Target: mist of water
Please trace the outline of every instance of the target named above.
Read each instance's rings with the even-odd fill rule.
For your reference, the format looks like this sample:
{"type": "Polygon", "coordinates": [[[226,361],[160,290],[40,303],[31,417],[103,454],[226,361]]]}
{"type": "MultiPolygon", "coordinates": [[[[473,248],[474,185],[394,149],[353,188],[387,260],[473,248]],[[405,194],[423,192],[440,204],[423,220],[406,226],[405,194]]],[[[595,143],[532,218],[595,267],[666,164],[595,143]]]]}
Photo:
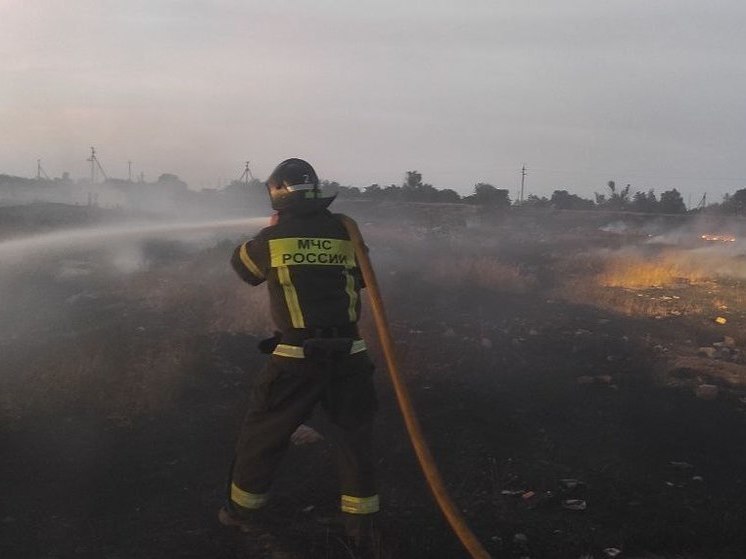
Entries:
{"type": "Polygon", "coordinates": [[[202,235],[211,235],[222,232],[233,232],[250,235],[269,222],[266,217],[254,218],[191,222],[147,223],[71,229],[32,235],[0,241],[0,265],[17,265],[25,260],[40,256],[47,256],[70,249],[86,249],[116,244],[156,238],[173,238],[178,235],[179,240],[195,239],[202,235]]]}

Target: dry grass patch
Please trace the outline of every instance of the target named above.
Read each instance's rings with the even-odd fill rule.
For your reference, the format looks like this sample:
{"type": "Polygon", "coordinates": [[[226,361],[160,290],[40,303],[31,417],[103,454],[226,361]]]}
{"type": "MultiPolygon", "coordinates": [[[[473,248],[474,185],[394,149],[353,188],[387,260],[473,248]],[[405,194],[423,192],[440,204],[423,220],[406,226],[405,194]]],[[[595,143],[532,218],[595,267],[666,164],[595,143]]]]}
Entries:
{"type": "Polygon", "coordinates": [[[700,268],[697,264],[677,253],[664,253],[653,256],[646,256],[629,252],[621,252],[607,257],[602,271],[598,275],[597,281],[600,285],[608,287],[637,288],[647,288],[657,286],[668,286],[672,285],[701,283],[708,280],[707,270],[700,268]]]}
{"type": "Polygon", "coordinates": [[[501,292],[516,293],[525,293],[536,286],[536,281],[534,277],[523,273],[519,266],[502,262],[491,256],[451,256],[446,258],[441,258],[431,261],[426,276],[436,283],[452,287],[466,286],[483,288],[501,292]]]}

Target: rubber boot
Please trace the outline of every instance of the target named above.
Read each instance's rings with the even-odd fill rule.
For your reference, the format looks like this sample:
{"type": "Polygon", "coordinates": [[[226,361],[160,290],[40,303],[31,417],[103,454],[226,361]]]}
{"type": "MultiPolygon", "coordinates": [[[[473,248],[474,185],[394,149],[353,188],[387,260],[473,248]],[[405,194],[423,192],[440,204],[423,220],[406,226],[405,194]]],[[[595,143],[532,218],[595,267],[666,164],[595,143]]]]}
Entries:
{"type": "Polygon", "coordinates": [[[377,514],[354,514],[342,513],[345,530],[348,540],[355,548],[362,550],[370,550],[377,549],[380,545],[380,533],[377,524],[377,514]]]}

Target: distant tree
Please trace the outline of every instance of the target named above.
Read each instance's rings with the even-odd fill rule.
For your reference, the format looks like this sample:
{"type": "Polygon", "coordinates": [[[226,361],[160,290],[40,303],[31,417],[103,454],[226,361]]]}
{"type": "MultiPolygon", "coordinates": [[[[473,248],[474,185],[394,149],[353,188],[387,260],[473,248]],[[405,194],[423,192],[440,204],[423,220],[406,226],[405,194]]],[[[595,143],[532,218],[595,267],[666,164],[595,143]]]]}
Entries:
{"type": "Polygon", "coordinates": [[[157,184],[166,188],[173,193],[183,193],[188,191],[188,186],[184,181],[180,180],[178,176],[173,174],[165,173],[161,174],[157,180],[157,184]]]}
{"type": "Polygon", "coordinates": [[[549,207],[551,204],[550,200],[546,197],[540,197],[534,194],[529,194],[523,204],[524,206],[536,208],[542,208],[549,207]]]}
{"type": "Polygon", "coordinates": [[[406,171],[405,182],[397,193],[403,201],[412,202],[434,202],[438,200],[438,190],[434,188],[431,184],[422,183],[422,174],[417,171],[406,171]]]}
{"type": "Polygon", "coordinates": [[[659,203],[653,189],[651,189],[646,193],[644,193],[639,191],[634,194],[630,206],[632,210],[637,212],[652,213],[659,211],[659,203]]]}
{"type": "Polygon", "coordinates": [[[422,185],[422,174],[415,170],[413,171],[407,171],[404,186],[411,189],[414,189],[422,185]]]}
{"type": "Polygon", "coordinates": [[[458,203],[462,201],[461,196],[455,191],[451,189],[445,188],[447,189],[437,190],[436,193],[436,201],[442,203],[458,203]]]}
{"type": "Polygon", "coordinates": [[[608,197],[601,194],[595,193],[595,197],[596,205],[604,209],[619,210],[623,210],[628,208],[630,203],[630,191],[631,185],[627,184],[623,189],[618,190],[615,181],[611,180],[606,184],[609,191],[608,197]]]}
{"type": "Polygon", "coordinates": [[[570,209],[575,210],[588,209],[592,209],[594,205],[594,202],[590,200],[582,198],[574,194],[570,194],[567,190],[555,190],[550,200],[550,204],[557,209],[570,209]]]}
{"type": "Polygon", "coordinates": [[[663,192],[661,195],[659,205],[659,210],[663,213],[673,214],[686,213],[686,206],[680,193],[675,189],[663,192]]]}
{"type": "Polygon", "coordinates": [[[474,188],[474,194],[466,199],[467,202],[479,205],[502,208],[506,208],[510,207],[511,203],[509,196],[509,191],[506,189],[499,189],[488,183],[477,183],[474,188]]]}
{"type": "Polygon", "coordinates": [[[380,186],[376,183],[375,183],[368,186],[364,187],[363,192],[363,197],[370,199],[379,199],[382,195],[382,190],[380,186]]]}
{"type": "Polygon", "coordinates": [[[740,189],[731,195],[725,195],[720,209],[725,213],[740,215],[746,214],[746,188],[740,189]]]}
{"type": "Polygon", "coordinates": [[[361,197],[361,192],[359,188],[352,186],[353,187],[347,186],[338,186],[338,196],[342,198],[357,198],[361,197]]]}

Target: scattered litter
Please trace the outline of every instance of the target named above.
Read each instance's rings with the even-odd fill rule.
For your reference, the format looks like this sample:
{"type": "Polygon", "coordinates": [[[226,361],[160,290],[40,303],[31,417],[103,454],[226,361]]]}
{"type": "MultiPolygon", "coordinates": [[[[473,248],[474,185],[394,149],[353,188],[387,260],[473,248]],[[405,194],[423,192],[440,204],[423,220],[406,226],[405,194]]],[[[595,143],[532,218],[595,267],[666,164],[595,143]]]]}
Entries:
{"type": "Polygon", "coordinates": [[[303,514],[304,513],[308,513],[312,512],[315,508],[315,506],[314,505],[310,505],[302,509],[303,514]]]}
{"type": "Polygon", "coordinates": [[[522,495],[522,499],[527,501],[528,500],[532,499],[536,494],[534,491],[527,491],[522,495]]]}
{"type": "Polygon", "coordinates": [[[716,348],[712,347],[701,347],[697,350],[698,355],[705,356],[709,358],[714,358],[717,352],[716,348]]]}
{"type": "Polygon", "coordinates": [[[714,319],[715,323],[722,325],[726,324],[727,323],[727,319],[723,317],[718,317],[714,319]]]}
{"type": "Polygon", "coordinates": [[[606,384],[611,384],[611,383],[613,379],[611,375],[605,374],[603,375],[596,375],[595,378],[599,383],[606,384]]]}
{"type": "Polygon", "coordinates": [[[568,510],[583,511],[587,509],[587,504],[585,500],[577,499],[567,499],[562,502],[562,507],[568,510]]]}
{"type": "Polygon", "coordinates": [[[719,391],[718,386],[710,384],[703,384],[696,387],[695,394],[698,398],[709,401],[714,400],[718,397],[719,391]]]}
{"type": "Polygon", "coordinates": [[[699,482],[703,482],[704,480],[705,479],[701,476],[697,475],[692,477],[692,481],[699,482]]]}
{"type": "Polygon", "coordinates": [[[561,487],[566,490],[573,490],[582,485],[585,485],[580,481],[573,478],[568,478],[564,479],[561,479],[560,482],[561,487]]]}
{"type": "Polygon", "coordinates": [[[519,545],[526,545],[528,542],[528,538],[525,534],[521,533],[518,533],[514,535],[513,539],[513,543],[519,545]]]}
{"type": "Polygon", "coordinates": [[[523,495],[527,492],[524,490],[502,490],[500,495],[507,496],[512,496],[510,497],[521,496],[523,495]]]}
{"type": "Polygon", "coordinates": [[[605,548],[603,551],[605,557],[611,559],[615,558],[621,555],[622,553],[621,549],[611,547],[609,548],[605,548]]]}
{"type": "Polygon", "coordinates": [[[669,464],[675,468],[684,470],[685,469],[691,469],[695,467],[693,465],[686,462],[680,461],[670,461],[669,464]]]}

